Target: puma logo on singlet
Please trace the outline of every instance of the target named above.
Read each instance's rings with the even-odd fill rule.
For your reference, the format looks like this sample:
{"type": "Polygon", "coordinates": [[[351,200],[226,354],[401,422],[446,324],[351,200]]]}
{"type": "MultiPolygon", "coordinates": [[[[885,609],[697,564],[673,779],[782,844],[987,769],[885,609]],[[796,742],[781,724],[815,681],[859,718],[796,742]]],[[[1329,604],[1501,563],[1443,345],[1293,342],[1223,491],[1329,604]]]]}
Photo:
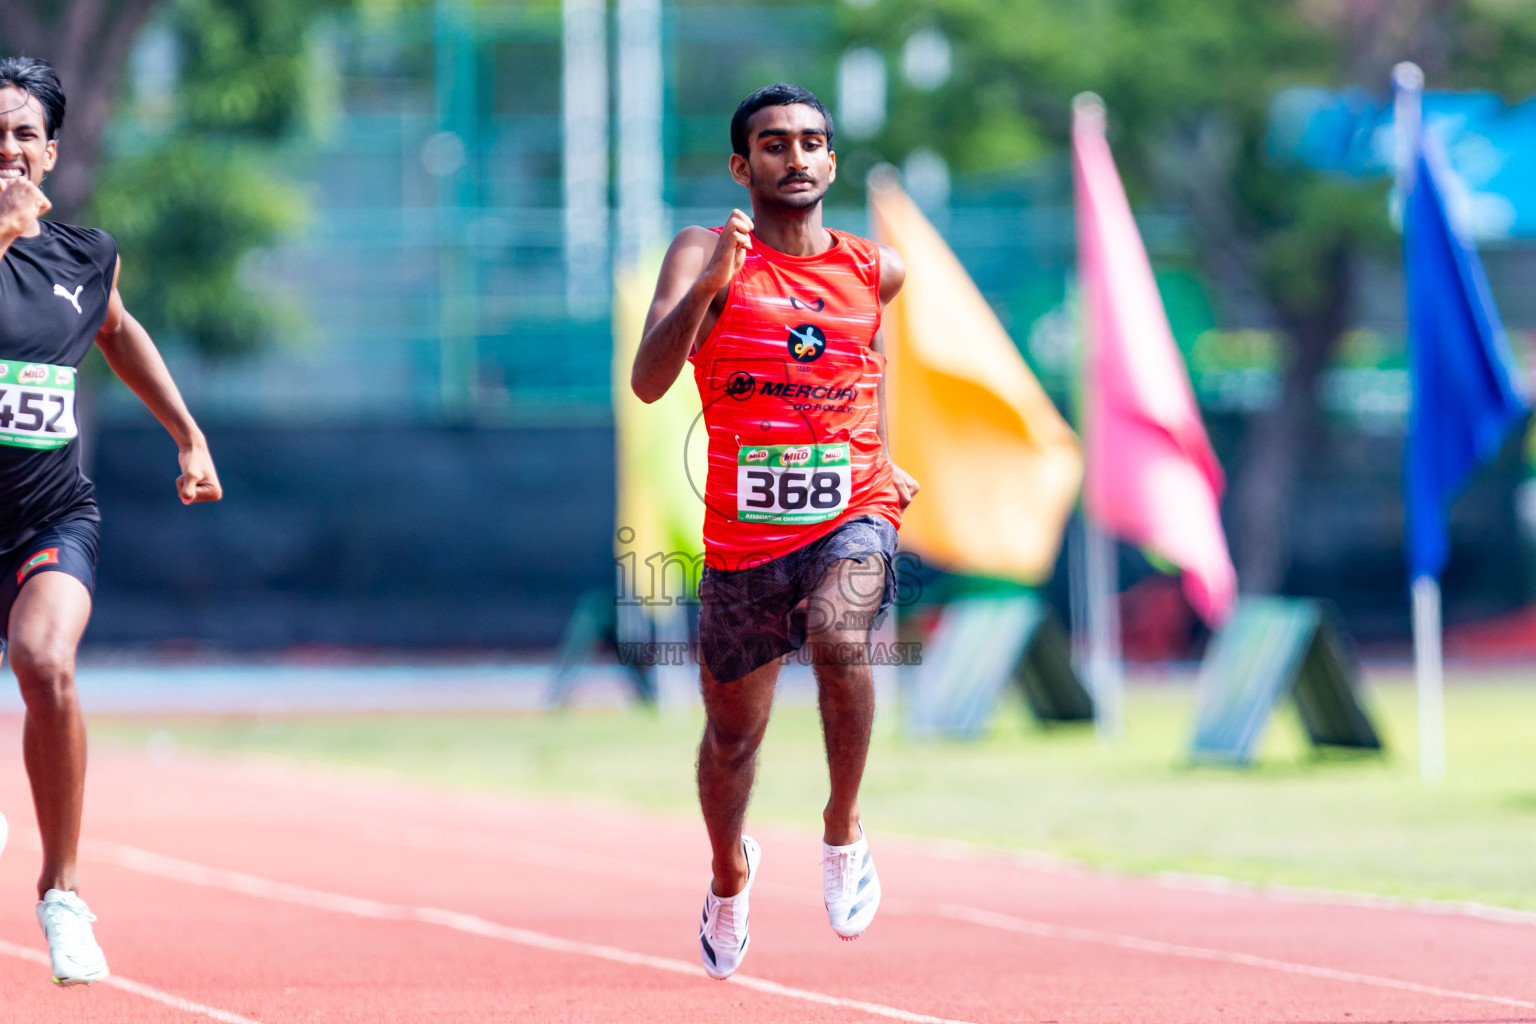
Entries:
{"type": "Polygon", "coordinates": [[[73,293],[66,290],[63,285],[55,284],[53,287],[53,293],[68,300],[75,309],[78,314],[83,314],[83,311],[78,300],[80,295],[83,290],[83,285],[77,286],[73,293]]]}

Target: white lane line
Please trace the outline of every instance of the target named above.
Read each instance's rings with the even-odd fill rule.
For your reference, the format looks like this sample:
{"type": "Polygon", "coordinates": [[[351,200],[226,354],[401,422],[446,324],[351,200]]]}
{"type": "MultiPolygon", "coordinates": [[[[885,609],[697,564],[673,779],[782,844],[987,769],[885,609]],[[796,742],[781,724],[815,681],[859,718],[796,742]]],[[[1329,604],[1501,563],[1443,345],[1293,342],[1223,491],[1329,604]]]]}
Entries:
{"type": "Polygon", "coordinates": [[[1536,1002],[1507,997],[1443,988],[1390,978],[1222,950],[1191,946],[1084,928],[1059,925],[961,906],[945,905],[937,908],[938,914],[949,919],[1032,936],[1108,946],[1145,953],[1235,965],[1453,999],[1490,1003],[1529,1009],[1536,1008],[1536,1002]]]}
{"type": "MultiPolygon", "coordinates": [[[[98,983],[113,987],[184,1012],[200,1015],[227,1024],[261,1024],[251,1018],[195,1002],[150,986],[114,974],[98,983]]],[[[0,940],[0,955],[7,955],[51,968],[48,955],[42,951],[0,940]]]]}
{"type": "MultiPolygon", "coordinates": [[[[1112,945],[1141,952],[1205,960],[1432,995],[1536,1009],[1536,1002],[1467,992],[1235,952],[1181,945],[1127,935],[1062,926],[957,905],[931,906],[887,899],[882,905],[883,913],[910,916],[934,915],[959,922],[1053,938],[1112,945]]],[[[448,828],[430,829],[420,826],[391,826],[367,816],[357,816],[355,823],[363,829],[344,831],[350,837],[363,837],[382,844],[440,852],[474,853],[548,868],[594,874],[673,888],[697,888],[697,877],[666,869],[653,869],[630,861],[523,840],[500,840],[488,834],[448,828]]],[[[787,885],[770,886],[759,881],[753,891],[797,903],[805,903],[799,890],[787,885]]]]}
{"type": "MultiPolygon", "coordinates": [[[[453,827],[430,828],[358,814],[348,818],[315,823],[316,828],[329,828],[334,834],[400,848],[474,855],[546,868],[628,880],[642,884],[690,891],[699,888],[699,875],[635,861],[453,827]]],[[[1389,897],[1353,896],[1346,893],[1258,885],[1228,880],[1217,876],[1177,875],[1166,873],[1148,879],[1161,888],[1325,906],[1342,906],[1478,918],[1503,924],[1527,925],[1536,923],[1536,913],[1465,903],[1395,900],[1389,897]]],[[[821,905],[802,888],[761,879],[754,886],[754,894],[800,905],[821,905]]],[[[906,916],[931,916],[936,913],[931,906],[885,897],[880,912],[906,916]]],[[[958,856],[945,856],[941,859],[979,861],[972,848],[963,848],[958,856]]]]}
{"type": "MultiPolygon", "coordinates": [[[[929,907],[888,900],[885,911],[905,915],[933,914],[954,921],[1042,937],[1114,946],[1140,952],[1216,962],[1428,995],[1532,1009],[1536,1009],[1536,1002],[1501,996],[1467,992],[1357,972],[1352,972],[1242,953],[1179,944],[1121,934],[1048,923],[957,905],[929,907]]],[[[636,880],[677,886],[685,881],[679,872],[677,878],[647,878],[630,863],[596,854],[588,854],[522,841],[505,844],[500,852],[542,866],[610,874],[630,874],[636,880]]],[[[452,830],[413,830],[409,840],[402,842],[398,828],[392,844],[429,849],[457,848],[461,852],[471,843],[453,844],[427,838],[431,832],[452,830]]],[[[647,965],[669,970],[685,968],[687,973],[705,977],[700,967],[680,961],[651,958],[660,961],[647,965]]],[[[730,980],[761,991],[783,994],[775,983],[738,976],[730,980]]],[[[494,838],[463,830],[460,839],[490,839],[494,838]]],[[[267,886],[285,885],[224,872],[232,878],[250,878],[267,886]]],[[[160,856],[124,846],[120,849],[154,858],[160,856]]],[[[357,910],[341,906],[327,908],[358,914],[357,910]]],[[[896,1019],[931,1020],[939,1019],[920,1016],[896,1019]]],[[[629,957],[644,957],[621,950],[613,951],[629,957]]],[[[368,836],[380,842],[392,842],[384,836],[368,836]]],[[[804,996],[836,999],[805,991],[804,996]]],[[[852,1006],[852,1001],[841,1001],[829,1005],[852,1006]]],[[[310,892],[296,887],[284,887],[297,892],[310,892]]],[[[264,896],[268,893],[251,892],[247,894],[264,896]]],[[[228,889],[235,883],[219,885],[228,889]]],[[[335,898],[349,902],[348,896],[335,898]]],[[[137,865],[121,863],[142,870],[137,865]]],[[[306,902],[293,897],[292,902],[306,902]]],[[[411,919],[407,914],[398,919],[411,919]]]]}
{"type": "Polygon", "coordinates": [[[1162,888],[1255,899],[1267,899],[1285,903],[1332,906],[1383,911],[1408,912],[1444,917],[1463,917],[1501,924],[1527,927],[1536,926],[1536,912],[1493,905],[1475,901],[1405,898],[1321,888],[1250,882],[1225,876],[1173,871],[1165,871],[1149,877],[1152,882],[1162,888]]]}
{"type": "MultiPolygon", "coordinates": [[[[1144,877],[1109,871],[1044,853],[999,852],[952,841],[899,836],[898,840],[906,853],[944,861],[1010,867],[1030,872],[1143,883],[1164,889],[1275,902],[1470,919],[1520,927],[1536,927],[1536,912],[1465,901],[1403,898],[1345,891],[1250,882],[1223,876],[1167,871],[1144,877]]],[[[469,853],[499,860],[512,860],[537,866],[624,878],[645,884],[694,889],[700,885],[698,874],[500,835],[445,826],[428,826],[357,813],[303,823],[349,839],[361,838],[384,845],[435,852],[469,853]]],[[[764,880],[755,884],[754,893],[809,906],[821,904],[800,887],[764,880]]],[[[886,899],[881,911],[918,914],[922,909],[886,899]]]]}
{"type": "MultiPolygon", "coordinates": [[[[886,832],[881,842],[899,843],[905,853],[950,862],[987,864],[1038,873],[1127,881],[1177,891],[1192,891],[1285,903],[1330,906],[1467,919],[1523,927],[1536,927],[1536,912],[1471,901],[1397,897],[1372,893],[1257,882],[1213,874],[1173,871],[1142,874],[1105,868],[1061,854],[1031,850],[1002,850],[956,840],[886,832]]],[[[366,771],[298,761],[275,754],[247,754],[220,757],[184,748],[176,753],[186,761],[180,768],[218,767],[267,784],[300,787],[315,779],[377,795],[379,776],[366,771]]],[[[599,802],[575,801],[568,805],[593,814],[613,811],[599,802]]],[[[390,779],[412,792],[433,792],[422,784],[390,779]]],[[[463,831],[464,836],[502,842],[499,836],[463,831]]],[[[800,891],[779,885],[779,897],[794,898],[800,891]]],[[[136,748],[120,746],[117,751],[143,760],[136,748]]],[[[639,874],[633,862],[623,862],[627,878],[639,874]]],[[[323,822],[334,824],[338,816],[328,807],[323,822]]],[[[375,835],[368,838],[397,845],[414,846],[375,835]]],[[[388,829],[399,830],[398,820],[388,818],[388,829]]],[[[362,822],[372,816],[357,814],[350,817],[362,822]]],[[[697,887],[697,877],[689,874],[689,886],[697,887]]],[[[251,818],[252,823],[270,823],[268,818],[251,818]]],[[[502,800],[525,808],[515,797],[502,800]]],[[[548,846],[544,850],[564,856],[556,847],[548,846]]],[[[307,817],[301,823],[310,827],[315,823],[307,817]]],[[[892,909],[888,900],[881,909],[892,909]]]]}
{"type": "MultiPolygon", "coordinates": [[[[123,844],[93,840],[84,844],[86,853],[94,859],[183,884],[219,889],[248,896],[378,920],[408,921],[433,924],[469,934],[520,944],[524,946],[707,979],[702,966],[681,960],[638,953],[614,947],[577,941],[501,924],[475,916],[437,908],[392,904],[302,887],[186,861],[123,844]]],[[[738,974],[728,979],[728,983],[788,999],[851,1010],[911,1024],[971,1024],[967,1022],[918,1013],[886,1005],[824,994],[738,974]]]]}

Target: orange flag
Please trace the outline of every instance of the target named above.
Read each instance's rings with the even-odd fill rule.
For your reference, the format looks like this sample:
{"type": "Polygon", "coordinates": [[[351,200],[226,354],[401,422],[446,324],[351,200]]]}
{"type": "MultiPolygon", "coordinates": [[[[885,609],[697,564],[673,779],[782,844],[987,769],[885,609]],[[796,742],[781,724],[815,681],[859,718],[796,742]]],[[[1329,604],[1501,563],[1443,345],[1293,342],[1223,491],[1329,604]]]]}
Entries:
{"type": "Polygon", "coordinates": [[[883,333],[890,362],[887,388],[889,441],[893,460],[919,480],[922,491],[907,511],[901,532],[903,545],[944,568],[962,573],[1034,583],[1050,578],[1083,471],[1076,438],[1030,371],[1021,354],[949,247],[895,181],[874,177],[870,185],[870,210],[876,238],[899,251],[907,267],[906,287],[884,312],[883,333]]]}

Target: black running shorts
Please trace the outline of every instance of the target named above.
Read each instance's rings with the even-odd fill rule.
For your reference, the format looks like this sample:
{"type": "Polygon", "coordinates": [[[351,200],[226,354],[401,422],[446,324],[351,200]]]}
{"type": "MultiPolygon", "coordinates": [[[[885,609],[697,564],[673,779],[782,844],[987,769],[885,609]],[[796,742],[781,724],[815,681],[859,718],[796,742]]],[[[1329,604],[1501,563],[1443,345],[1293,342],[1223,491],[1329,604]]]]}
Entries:
{"type": "MultiPolygon", "coordinates": [[[[808,632],[807,616],[819,613],[800,604],[811,594],[833,562],[845,559],[863,563],[876,554],[884,561],[883,587],[875,618],[887,610],[896,596],[897,529],[881,515],[852,518],[829,534],[801,548],[751,568],[738,570],[703,569],[700,586],[699,646],[703,662],[718,682],[731,682],[803,646],[808,632]]],[[[872,578],[861,578],[858,585],[871,591],[880,583],[872,578]]]]}
{"type": "Polygon", "coordinates": [[[52,571],[64,572],[83,583],[90,592],[94,594],[99,543],[99,523],[88,519],[76,519],[55,524],[35,535],[13,553],[0,559],[0,653],[5,649],[11,610],[23,584],[40,573],[52,571]]]}

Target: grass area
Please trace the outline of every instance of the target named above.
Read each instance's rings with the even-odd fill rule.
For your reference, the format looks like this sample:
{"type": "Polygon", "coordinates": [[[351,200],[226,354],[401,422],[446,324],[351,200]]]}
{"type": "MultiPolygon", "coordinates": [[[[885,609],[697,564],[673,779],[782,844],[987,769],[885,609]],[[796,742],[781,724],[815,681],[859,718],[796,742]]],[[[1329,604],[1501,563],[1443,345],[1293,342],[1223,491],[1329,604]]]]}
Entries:
{"type": "MultiPolygon", "coordinates": [[[[1404,676],[1376,676],[1368,698],[1389,749],[1385,757],[1315,757],[1290,712],[1276,716],[1258,768],[1243,770],[1187,767],[1182,759],[1193,708],[1189,687],[1155,684],[1130,689],[1125,742],[1105,748],[1085,729],[1035,729],[1018,707],[1006,708],[987,740],[973,744],[911,742],[883,719],[872,749],[863,796],[864,815],[876,832],[959,839],[992,847],[1050,852],[1121,871],[1201,871],[1254,881],[1536,907],[1536,690],[1512,678],[1453,684],[1447,691],[1449,781],[1429,788],[1416,777],[1413,693],[1404,676]]],[[[700,720],[615,710],[546,715],[505,713],[248,718],[99,718],[92,721],[92,738],[117,743],[167,745],[268,755],[388,773],[452,787],[621,801],[676,816],[697,814],[691,775],[700,720]]],[[[827,788],[815,710],[788,706],[777,712],[763,749],[752,819],[816,828],[827,788]]]]}

